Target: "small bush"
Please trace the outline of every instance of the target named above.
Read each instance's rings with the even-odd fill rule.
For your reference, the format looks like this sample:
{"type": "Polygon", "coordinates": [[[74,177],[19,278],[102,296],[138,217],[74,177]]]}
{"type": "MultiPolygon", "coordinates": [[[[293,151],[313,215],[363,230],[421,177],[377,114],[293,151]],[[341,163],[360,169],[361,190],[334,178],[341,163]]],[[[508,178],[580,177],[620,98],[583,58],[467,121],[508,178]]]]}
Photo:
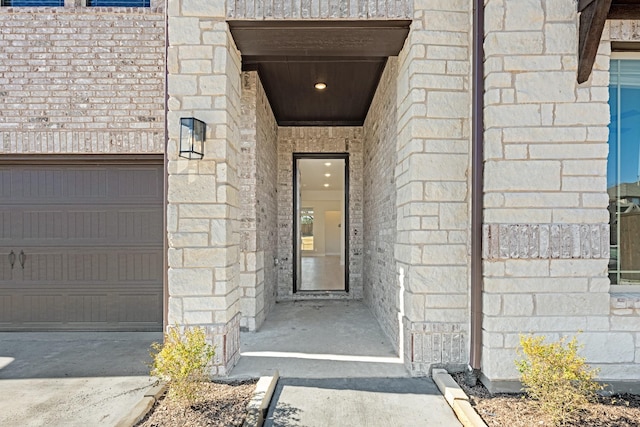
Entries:
{"type": "Polygon", "coordinates": [[[151,375],[156,376],[168,382],[169,386],[168,396],[176,401],[190,405],[194,404],[203,381],[208,380],[208,371],[215,352],[213,346],[207,343],[204,329],[200,327],[186,328],[182,334],[178,327],[171,328],[164,336],[164,344],[153,343],[151,353],[153,359],[151,367],[151,375]]]}
{"type": "Polygon", "coordinates": [[[579,347],[576,337],[567,342],[565,337],[556,342],[545,344],[545,336],[528,336],[520,335],[520,343],[524,359],[516,362],[526,393],[538,402],[542,411],[549,416],[554,424],[558,426],[564,425],[571,420],[574,413],[596,397],[596,392],[603,388],[595,380],[598,370],[589,368],[584,359],[577,354],[579,347]]]}

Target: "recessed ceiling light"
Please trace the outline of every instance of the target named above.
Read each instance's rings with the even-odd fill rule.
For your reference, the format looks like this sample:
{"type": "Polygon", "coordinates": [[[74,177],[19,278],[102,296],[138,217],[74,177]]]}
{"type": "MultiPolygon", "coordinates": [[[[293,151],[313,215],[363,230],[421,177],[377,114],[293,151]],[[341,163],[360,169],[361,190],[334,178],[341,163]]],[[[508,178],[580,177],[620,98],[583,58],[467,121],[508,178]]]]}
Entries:
{"type": "Polygon", "coordinates": [[[327,166],[331,166],[331,163],[329,162],[325,162],[324,165],[327,166]]]}
{"type": "Polygon", "coordinates": [[[313,86],[318,90],[322,90],[326,89],[327,86],[326,83],[322,82],[318,82],[313,86]]]}
{"type": "Polygon", "coordinates": [[[325,182],[324,187],[328,187],[331,185],[327,183],[326,184],[325,182]]]}
{"type": "Polygon", "coordinates": [[[324,175],[325,177],[329,177],[332,175],[329,173],[325,173],[324,175]]]}

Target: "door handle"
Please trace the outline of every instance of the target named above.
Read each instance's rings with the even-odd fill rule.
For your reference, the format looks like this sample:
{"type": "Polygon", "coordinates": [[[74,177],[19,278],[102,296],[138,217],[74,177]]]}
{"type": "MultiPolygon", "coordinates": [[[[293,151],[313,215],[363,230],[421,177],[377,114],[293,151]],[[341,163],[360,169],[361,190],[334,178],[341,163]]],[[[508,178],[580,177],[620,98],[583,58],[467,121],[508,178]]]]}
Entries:
{"type": "Polygon", "coordinates": [[[14,267],[14,265],[16,260],[16,256],[14,251],[12,249],[11,251],[8,255],[8,259],[12,270],[14,267]]]}
{"type": "Polygon", "coordinates": [[[19,255],[19,261],[21,265],[22,269],[24,269],[26,259],[26,255],[22,249],[19,255]]]}

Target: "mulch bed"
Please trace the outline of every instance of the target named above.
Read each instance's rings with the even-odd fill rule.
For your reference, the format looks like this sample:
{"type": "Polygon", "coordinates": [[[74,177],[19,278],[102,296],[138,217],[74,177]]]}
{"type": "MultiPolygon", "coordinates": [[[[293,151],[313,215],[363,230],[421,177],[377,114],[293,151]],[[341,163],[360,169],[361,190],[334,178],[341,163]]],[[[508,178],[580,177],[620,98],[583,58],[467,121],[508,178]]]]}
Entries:
{"type": "Polygon", "coordinates": [[[246,380],[248,381],[225,382],[212,382],[204,384],[200,393],[200,398],[196,404],[186,407],[175,402],[165,396],[161,397],[152,410],[137,426],[142,427],[177,426],[188,426],[193,427],[214,426],[225,427],[242,426],[246,416],[246,409],[256,385],[257,380],[246,380]]]}
{"type": "MultiPolygon", "coordinates": [[[[454,378],[469,397],[471,404],[489,427],[515,427],[552,426],[551,421],[542,413],[538,409],[536,402],[528,398],[523,394],[492,394],[480,383],[472,388],[466,385],[462,374],[452,374],[454,378]]],[[[586,408],[578,413],[576,419],[565,425],[573,427],[640,427],[640,395],[621,394],[621,395],[599,397],[598,402],[591,404],[586,408]]]]}

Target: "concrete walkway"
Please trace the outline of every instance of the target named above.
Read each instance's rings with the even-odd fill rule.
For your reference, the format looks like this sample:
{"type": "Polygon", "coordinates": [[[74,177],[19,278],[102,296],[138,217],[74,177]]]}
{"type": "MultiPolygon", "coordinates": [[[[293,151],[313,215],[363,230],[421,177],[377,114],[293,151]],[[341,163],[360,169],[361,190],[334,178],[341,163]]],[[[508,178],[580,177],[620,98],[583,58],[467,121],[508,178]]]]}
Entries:
{"type": "Polygon", "coordinates": [[[149,376],[149,349],[152,342],[162,340],[162,333],[89,333],[71,332],[65,333],[47,332],[43,333],[0,333],[0,426],[113,426],[141,400],[145,392],[154,383],[149,376]]]}
{"type": "Polygon", "coordinates": [[[411,378],[372,314],[361,301],[306,301],[277,303],[259,332],[241,334],[241,359],[230,375],[239,378],[268,374],[277,369],[281,376],[271,404],[265,426],[291,427],[340,426],[394,427],[407,426],[460,426],[459,422],[430,378],[411,378]]]}

